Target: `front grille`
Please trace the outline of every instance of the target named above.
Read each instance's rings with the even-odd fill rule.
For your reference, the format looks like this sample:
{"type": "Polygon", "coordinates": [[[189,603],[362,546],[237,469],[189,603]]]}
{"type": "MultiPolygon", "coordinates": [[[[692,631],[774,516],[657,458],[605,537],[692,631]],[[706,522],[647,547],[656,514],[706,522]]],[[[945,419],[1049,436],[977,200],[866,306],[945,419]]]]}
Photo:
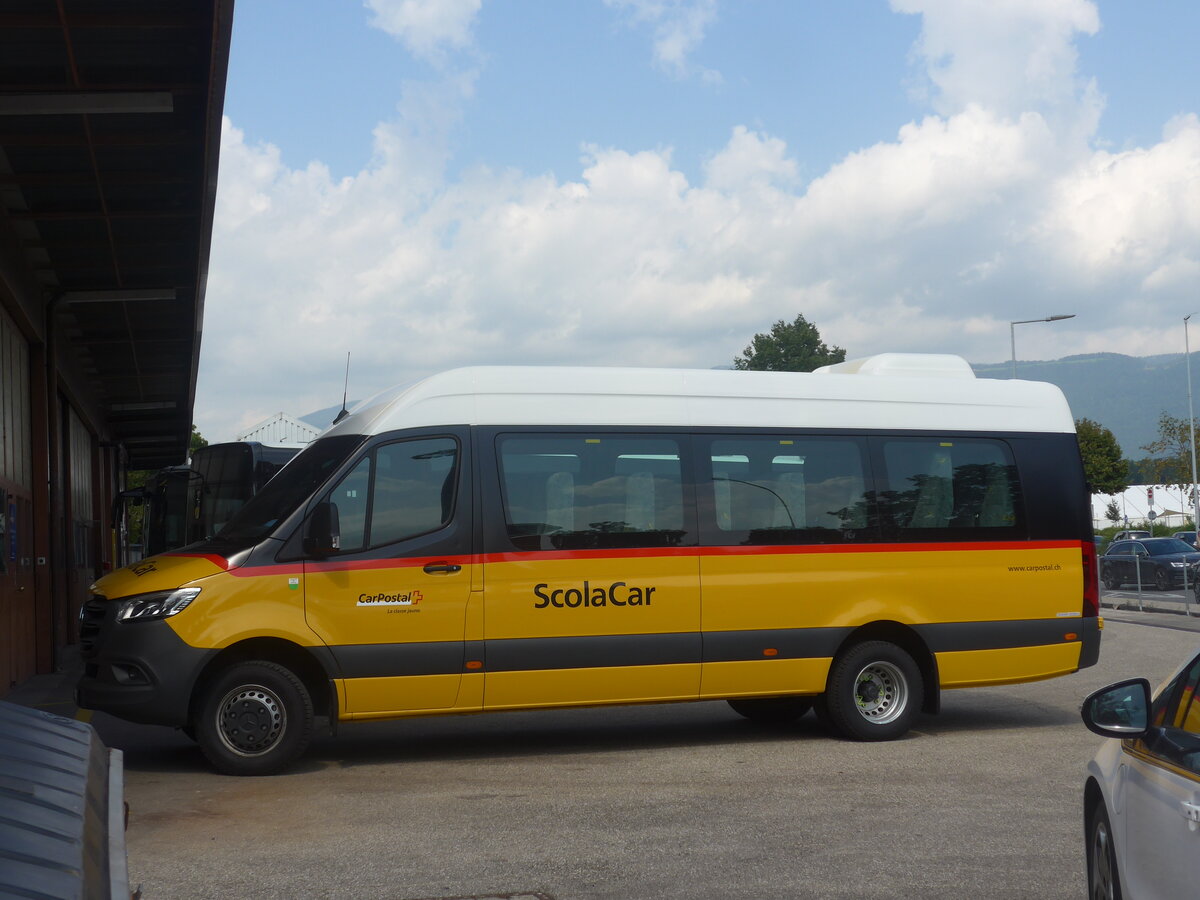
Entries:
{"type": "Polygon", "coordinates": [[[103,597],[94,595],[81,607],[79,619],[79,629],[81,654],[86,657],[94,653],[95,645],[105,618],[105,614],[109,604],[103,597]]]}

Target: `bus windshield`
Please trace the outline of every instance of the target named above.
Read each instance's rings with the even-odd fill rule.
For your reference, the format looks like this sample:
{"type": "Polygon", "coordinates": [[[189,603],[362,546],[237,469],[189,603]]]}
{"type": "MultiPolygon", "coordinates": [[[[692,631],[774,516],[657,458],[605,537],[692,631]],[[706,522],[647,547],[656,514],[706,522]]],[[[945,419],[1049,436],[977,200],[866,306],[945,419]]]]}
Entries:
{"type": "Polygon", "coordinates": [[[217,534],[216,539],[226,543],[245,546],[255,542],[266,536],[312,494],[325,480],[364,440],[364,435],[343,435],[316,440],[295,457],[258,493],[236,512],[217,534]]]}

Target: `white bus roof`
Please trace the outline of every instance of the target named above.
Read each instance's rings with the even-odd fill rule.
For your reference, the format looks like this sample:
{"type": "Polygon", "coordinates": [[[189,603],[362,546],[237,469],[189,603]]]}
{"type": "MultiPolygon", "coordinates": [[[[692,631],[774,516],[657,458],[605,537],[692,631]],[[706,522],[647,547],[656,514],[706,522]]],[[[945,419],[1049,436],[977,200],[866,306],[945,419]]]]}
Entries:
{"type": "Polygon", "coordinates": [[[853,428],[997,432],[1075,432],[1074,422],[1064,396],[1054,384],[1016,380],[976,379],[966,361],[954,356],[915,354],[885,354],[804,373],[720,370],[580,367],[471,367],[451,370],[383,392],[363,402],[324,434],[376,434],[405,428],[463,425],[631,426],[849,429],[853,428]]]}

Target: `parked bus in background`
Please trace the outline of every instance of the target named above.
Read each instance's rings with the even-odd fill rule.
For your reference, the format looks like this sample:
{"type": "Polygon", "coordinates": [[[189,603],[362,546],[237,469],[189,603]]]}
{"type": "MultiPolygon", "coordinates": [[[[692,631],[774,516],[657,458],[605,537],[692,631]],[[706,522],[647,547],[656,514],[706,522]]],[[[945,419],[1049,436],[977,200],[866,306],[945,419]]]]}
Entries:
{"type": "Polygon", "coordinates": [[[192,481],[194,520],[191,540],[201,540],[212,536],[299,451],[300,447],[274,447],[255,442],[227,442],[204,446],[193,451],[189,466],[197,475],[192,481]]]}
{"type": "Polygon", "coordinates": [[[226,442],[207,445],[194,451],[188,465],[171,466],[151,473],[143,486],[122,491],[114,503],[114,521],[123,555],[122,563],[128,565],[144,557],[160,554],[189,544],[215,534],[232,515],[299,451],[300,447],[273,447],[254,442],[226,442]]]}
{"type": "Polygon", "coordinates": [[[447,372],[366,400],[307,448],[209,540],[99,579],[82,613],[79,704],[140,722],[182,727],[220,771],[237,774],[277,773],[305,749],[318,716],[334,722],[483,711],[721,699],[750,720],[787,721],[812,709],[847,739],[888,740],[906,734],[919,711],[937,712],[942,690],[1049,679],[1096,664],[1101,623],[1088,491],[1070,409],[1056,386],[1025,381],[978,379],[959,357],[887,354],[806,373],[600,368],[470,368],[447,372]]]}

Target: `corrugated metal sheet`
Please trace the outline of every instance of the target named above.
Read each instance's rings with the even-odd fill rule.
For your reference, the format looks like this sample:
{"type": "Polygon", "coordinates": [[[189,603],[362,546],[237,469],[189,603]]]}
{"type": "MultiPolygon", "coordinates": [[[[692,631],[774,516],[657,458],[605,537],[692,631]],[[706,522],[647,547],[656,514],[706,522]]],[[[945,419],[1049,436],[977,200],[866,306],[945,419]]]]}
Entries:
{"type": "Polygon", "coordinates": [[[120,751],[108,751],[88,724],[0,701],[0,896],[72,898],[128,898],[129,892],[125,844],[122,763],[120,751]]]}

